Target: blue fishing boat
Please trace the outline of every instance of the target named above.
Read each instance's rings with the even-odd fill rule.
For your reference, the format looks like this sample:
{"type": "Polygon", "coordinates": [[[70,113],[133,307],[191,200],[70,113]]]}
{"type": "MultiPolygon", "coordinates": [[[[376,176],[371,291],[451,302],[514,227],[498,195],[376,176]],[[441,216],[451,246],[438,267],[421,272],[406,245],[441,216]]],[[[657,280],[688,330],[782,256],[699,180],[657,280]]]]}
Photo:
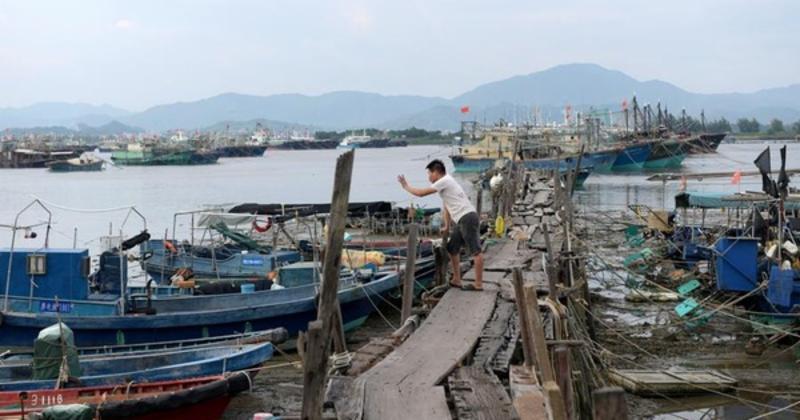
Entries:
{"type": "MultiPolygon", "coordinates": [[[[158,353],[115,355],[104,357],[85,358],[79,361],[80,376],[76,377],[81,387],[89,387],[105,385],[122,385],[132,382],[164,381],[221,374],[247,369],[260,365],[272,357],[274,349],[271,343],[246,345],[205,347],[158,353]]],[[[32,379],[34,372],[32,365],[0,365],[0,391],[18,391],[54,388],[58,385],[58,379],[32,379]]]]}
{"type": "Polygon", "coordinates": [[[613,165],[622,149],[618,148],[612,148],[614,149],[601,150],[583,153],[582,165],[592,167],[593,171],[599,173],[606,173],[611,172],[613,165]]]}
{"type": "Polygon", "coordinates": [[[647,159],[651,151],[652,145],[651,143],[638,143],[627,146],[618,153],[611,168],[612,172],[637,172],[642,170],[647,159]]]}
{"type": "MultiPolygon", "coordinates": [[[[163,291],[134,294],[127,284],[127,261],[111,252],[101,256],[101,268],[90,280],[88,251],[84,249],[0,249],[0,272],[7,273],[0,283],[0,290],[5,290],[0,313],[0,346],[28,346],[36,337],[38,331],[60,320],[73,327],[77,346],[98,346],[114,344],[128,344],[202,338],[283,327],[293,336],[305,329],[309,321],[316,319],[316,302],[320,284],[317,266],[312,263],[295,263],[279,268],[277,280],[283,288],[243,293],[208,295],[188,295],[180,287],[162,287],[163,291]]],[[[346,330],[360,326],[376,308],[375,303],[398,288],[401,272],[394,267],[365,270],[345,270],[340,277],[338,296],[346,330]]],[[[434,270],[433,257],[420,260],[416,272],[418,281],[432,278],[434,270]]]]}
{"type": "Polygon", "coordinates": [[[688,148],[685,142],[680,141],[673,139],[666,139],[662,140],[653,140],[651,150],[642,168],[648,170],[655,170],[680,168],[683,161],[687,156],[688,148]]]}

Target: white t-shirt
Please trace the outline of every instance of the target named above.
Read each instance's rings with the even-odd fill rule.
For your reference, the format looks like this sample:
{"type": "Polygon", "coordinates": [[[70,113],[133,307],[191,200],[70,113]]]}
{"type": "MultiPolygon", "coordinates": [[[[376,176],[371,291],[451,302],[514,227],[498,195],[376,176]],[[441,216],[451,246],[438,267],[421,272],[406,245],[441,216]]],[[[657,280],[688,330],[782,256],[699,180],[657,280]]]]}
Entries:
{"type": "Polygon", "coordinates": [[[439,194],[446,208],[450,215],[452,221],[457,223],[461,218],[468,213],[476,211],[466,194],[462,188],[453,177],[447,174],[435,182],[432,186],[439,194]]]}

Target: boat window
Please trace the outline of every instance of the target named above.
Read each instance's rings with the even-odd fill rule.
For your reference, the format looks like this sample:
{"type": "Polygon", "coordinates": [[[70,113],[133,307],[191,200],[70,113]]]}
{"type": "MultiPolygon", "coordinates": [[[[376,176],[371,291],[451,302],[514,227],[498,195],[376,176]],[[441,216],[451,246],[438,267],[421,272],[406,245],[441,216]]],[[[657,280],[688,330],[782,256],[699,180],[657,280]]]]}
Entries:
{"type": "Polygon", "coordinates": [[[81,272],[84,277],[88,277],[91,273],[91,257],[87,256],[86,256],[82,258],[81,263],[81,272]]]}
{"type": "Polygon", "coordinates": [[[46,255],[27,255],[27,275],[42,275],[46,274],[46,255]]]}

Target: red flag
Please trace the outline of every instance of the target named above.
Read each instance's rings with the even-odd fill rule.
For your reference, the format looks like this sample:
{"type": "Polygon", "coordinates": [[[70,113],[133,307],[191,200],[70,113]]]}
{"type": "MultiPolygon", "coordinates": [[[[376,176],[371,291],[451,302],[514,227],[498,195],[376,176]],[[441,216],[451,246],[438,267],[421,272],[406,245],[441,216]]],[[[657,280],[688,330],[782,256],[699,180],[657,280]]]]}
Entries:
{"type": "Polygon", "coordinates": [[[627,110],[628,106],[628,104],[627,99],[624,99],[622,103],[622,108],[623,110],[627,110]]]}
{"type": "Polygon", "coordinates": [[[470,111],[470,107],[468,106],[463,106],[460,108],[460,112],[463,114],[469,113],[470,111]]]}
{"type": "Polygon", "coordinates": [[[742,175],[740,170],[736,170],[738,171],[735,171],[731,179],[731,183],[735,185],[737,185],[741,183],[741,179],[742,175]]]}

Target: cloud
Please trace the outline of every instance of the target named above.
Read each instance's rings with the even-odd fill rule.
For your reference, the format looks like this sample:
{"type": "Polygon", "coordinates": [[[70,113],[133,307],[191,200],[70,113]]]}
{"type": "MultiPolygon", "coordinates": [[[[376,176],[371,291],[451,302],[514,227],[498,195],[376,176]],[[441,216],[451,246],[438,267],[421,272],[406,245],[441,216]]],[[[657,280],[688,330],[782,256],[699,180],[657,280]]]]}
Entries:
{"type": "Polygon", "coordinates": [[[129,30],[133,28],[134,24],[133,22],[127,19],[119,19],[114,23],[114,27],[121,30],[129,30]]]}
{"type": "Polygon", "coordinates": [[[352,28],[359,31],[365,31],[370,29],[373,25],[374,19],[371,13],[365,7],[358,6],[348,8],[345,13],[346,18],[349,20],[352,28]]]}

